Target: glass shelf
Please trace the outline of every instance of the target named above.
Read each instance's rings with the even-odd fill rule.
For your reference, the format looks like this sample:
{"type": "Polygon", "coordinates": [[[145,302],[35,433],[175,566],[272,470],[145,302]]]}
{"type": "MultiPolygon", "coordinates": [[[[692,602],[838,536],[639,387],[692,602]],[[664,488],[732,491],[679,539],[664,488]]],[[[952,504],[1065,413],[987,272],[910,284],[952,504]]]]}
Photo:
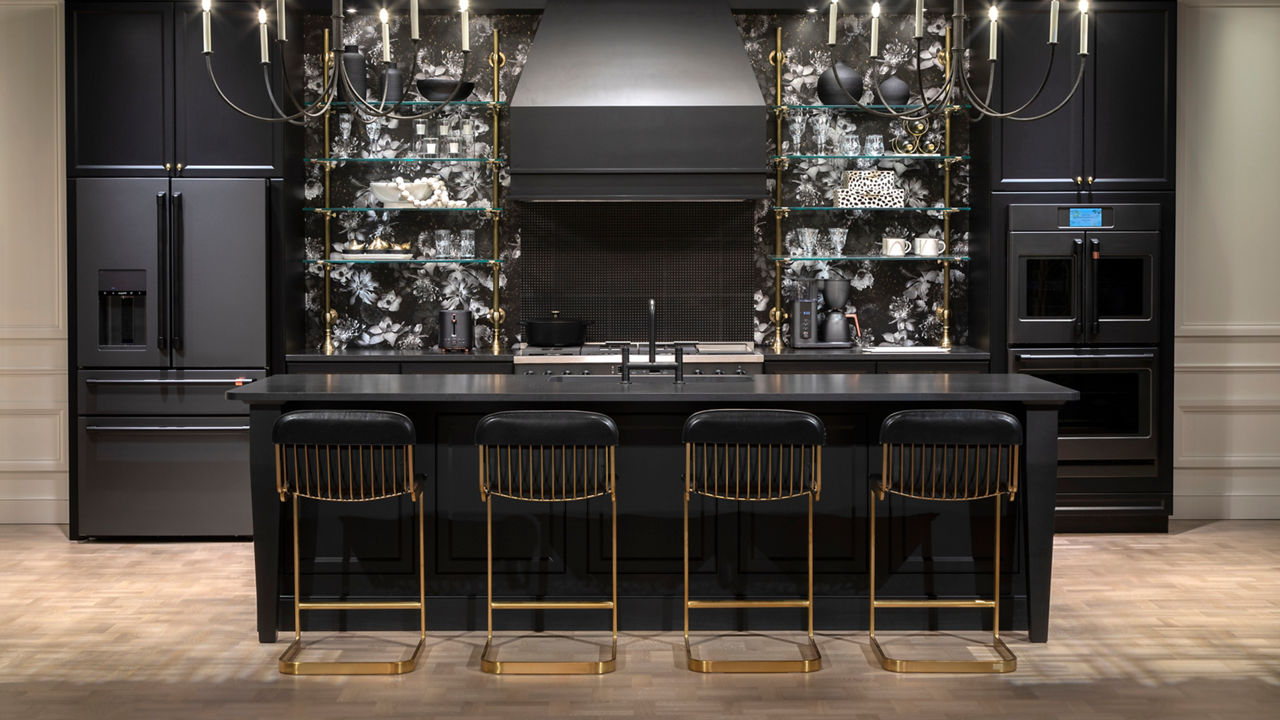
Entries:
{"type": "MultiPolygon", "coordinates": [[[[319,163],[336,163],[343,162],[366,163],[389,162],[418,162],[441,163],[462,163],[487,162],[495,160],[494,158],[476,157],[457,158],[453,157],[395,157],[387,158],[381,157],[373,158],[351,157],[321,157],[317,158],[304,158],[304,162],[319,163]]],[[[498,158],[497,161],[502,162],[503,158],[498,158]]]]}
{"type": "Polygon", "coordinates": [[[842,211],[885,211],[908,212],[942,212],[946,211],[957,212],[969,211],[970,207],[885,207],[871,206],[849,207],[803,206],[780,206],[774,209],[797,212],[809,212],[814,211],[819,212],[842,211]]]}
{"type": "Polygon", "coordinates": [[[470,212],[483,213],[491,211],[501,213],[503,208],[475,207],[447,208],[443,207],[413,207],[397,208],[375,207],[304,207],[302,211],[309,212],[454,212],[463,213],[470,212]]]}
{"type": "Polygon", "coordinates": [[[325,260],[318,258],[308,258],[303,261],[307,264],[321,264],[325,263],[334,264],[502,264],[502,260],[496,260],[484,258],[418,258],[396,259],[379,258],[373,259],[360,259],[350,258],[325,260]]]}
{"type": "Polygon", "coordinates": [[[965,262],[970,260],[969,256],[950,255],[930,256],[916,255],[894,256],[876,255],[815,257],[805,256],[780,256],[772,255],[768,258],[773,261],[790,262],[824,262],[853,261],[857,262],[866,261],[940,261],[965,262]]]}
{"type": "Polygon", "coordinates": [[[899,160],[931,160],[935,161],[952,159],[957,160],[969,160],[971,156],[965,155],[915,154],[850,155],[819,155],[799,154],[773,155],[772,160],[786,159],[791,160],[822,159],[835,159],[839,160],[848,159],[899,160]]]}
{"type": "MultiPolygon", "coordinates": [[[[822,110],[826,109],[851,111],[860,113],[865,111],[855,105],[850,104],[836,105],[824,105],[817,104],[813,105],[769,105],[770,109],[784,108],[791,110],[822,110]]],[[[924,106],[919,104],[899,105],[885,105],[867,104],[866,108],[874,110],[910,111],[921,110],[924,106]]],[[[972,105],[953,105],[953,107],[961,109],[970,109],[972,105]]]]}
{"type": "MultiPolygon", "coordinates": [[[[448,104],[452,106],[461,106],[480,107],[495,104],[502,108],[508,105],[507,101],[499,101],[495,103],[490,101],[472,100],[465,101],[457,100],[448,104]]],[[[444,104],[444,101],[406,100],[399,104],[403,107],[415,107],[438,106],[444,104]]],[[[336,108],[344,108],[350,105],[356,105],[356,103],[350,103],[342,101],[334,101],[329,107],[336,108]]],[[[395,107],[396,103],[388,102],[383,106],[382,111],[395,107]]],[[[366,101],[366,104],[373,106],[376,110],[379,101],[366,101]]],[[[308,108],[317,104],[314,100],[304,103],[308,108]]]]}

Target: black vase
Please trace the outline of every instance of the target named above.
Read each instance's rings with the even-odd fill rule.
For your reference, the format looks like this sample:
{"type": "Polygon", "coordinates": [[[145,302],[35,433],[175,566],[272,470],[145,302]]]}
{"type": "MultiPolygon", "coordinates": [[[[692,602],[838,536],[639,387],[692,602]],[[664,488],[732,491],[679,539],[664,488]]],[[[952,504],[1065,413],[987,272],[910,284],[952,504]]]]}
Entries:
{"type": "Polygon", "coordinates": [[[387,103],[399,102],[403,95],[403,75],[396,65],[390,65],[384,71],[382,81],[382,97],[387,103]]]}
{"type": "Polygon", "coordinates": [[[895,76],[889,76],[879,84],[879,97],[885,105],[906,105],[910,96],[910,90],[906,82],[895,76]]]}
{"type": "MultiPolygon", "coordinates": [[[[343,66],[351,85],[360,100],[366,98],[367,83],[365,72],[365,59],[356,45],[345,45],[342,57],[343,66]]],[[[339,87],[341,101],[346,102],[353,101],[344,82],[339,87]]]]}
{"type": "Polygon", "coordinates": [[[817,93],[822,105],[853,105],[855,100],[860,100],[863,90],[863,81],[861,76],[857,71],[842,63],[837,62],[818,77],[817,93]]]}

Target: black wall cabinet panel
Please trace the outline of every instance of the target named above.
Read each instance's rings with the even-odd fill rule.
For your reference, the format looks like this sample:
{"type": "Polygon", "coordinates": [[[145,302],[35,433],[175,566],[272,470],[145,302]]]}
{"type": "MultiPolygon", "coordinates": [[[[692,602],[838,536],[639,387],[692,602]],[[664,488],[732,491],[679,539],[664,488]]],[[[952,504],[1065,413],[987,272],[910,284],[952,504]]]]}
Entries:
{"type": "Polygon", "coordinates": [[[172,164],[174,143],[172,53],[173,6],[167,3],[97,3],[71,6],[67,14],[68,47],[67,80],[68,87],[69,173],[73,175],[96,175],[167,176],[166,163],[172,164]]]}
{"type": "MultiPolygon", "coordinates": [[[[1174,181],[1175,4],[1164,2],[1098,2],[1093,5],[1086,70],[1076,95],[1053,116],[1032,122],[996,121],[992,127],[992,189],[998,191],[1069,191],[1081,193],[1121,190],[1173,190],[1174,181]]],[[[1016,108],[1032,96],[1044,77],[1047,55],[1047,20],[1042,5],[1002,8],[1001,60],[997,70],[1001,110],[1016,108]]],[[[1078,13],[1063,14],[1055,64],[1042,96],[1022,114],[1048,111],[1062,99],[1074,84],[1080,64],[1078,13]]]]}

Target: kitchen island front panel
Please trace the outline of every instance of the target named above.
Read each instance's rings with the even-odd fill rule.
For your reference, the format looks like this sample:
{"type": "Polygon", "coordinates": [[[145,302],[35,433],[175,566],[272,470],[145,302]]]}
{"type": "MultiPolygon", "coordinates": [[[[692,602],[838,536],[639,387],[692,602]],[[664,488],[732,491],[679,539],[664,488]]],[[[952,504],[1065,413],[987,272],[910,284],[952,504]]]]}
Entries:
{"type": "MultiPolygon", "coordinates": [[[[473,628],[484,624],[483,509],[476,487],[475,421],[490,411],[517,408],[580,408],[606,412],[618,422],[621,436],[618,486],[621,622],[625,629],[677,628],[680,615],[682,424],[690,413],[713,407],[779,407],[814,411],[827,424],[823,495],[816,507],[817,623],[830,629],[866,626],[868,483],[880,460],[875,445],[880,420],[889,412],[908,407],[993,407],[1014,411],[1026,425],[1028,449],[1022,493],[1006,511],[1012,520],[1004,568],[1012,601],[1004,625],[1030,628],[1032,640],[1046,640],[1058,407],[1076,393],[1033,377],[1010,375],[771,375],[693,378],[679,386],[669,378],[639,378],[624,386],[615,378],[502,375],[278,375],[228,392],[228,397],[250,404],[256,576],[260,641],[274,642],[278,629],[291,627],[287,569],[279,560],[289,525],[275,488],[271,426],[281,413],[304,407],[387,408],[409,413],[418,429],[417,466],[427,479],[429,621],[437,628],[473,628]]],[[[608,584],[607,504],[584,502],[538,509],[495,507],[495,591],[500,595],[595,594],[608,584]]],[[[803,520],[804,506],[750,507],[739,519],[730,502],[707,500],[691,506],[693,591],[711,595],[794,595],[803,584],[803,532],[792,532],[803,520]]],[[[895,571],[882,579],[879,592],[904,595],[924,591],[948,595],[990,592],[990,507],[963,503],[941,511],[907,502],[889,502],[876,508],[891,538],[880,561],[895,571]],[[936,573],[935,585],[925,585],[928,569],[936,573]]],[[[413,595],[412,572],[388,572],[385,553],[373,553],[370,574],[340,581],[334,567],[364,567],[355,536],[314,554],[323,561],[303,584],[316,594],[345,597],[413,595]]],[[[727,612],[716,622],[725,627],[790,628],[800,620],[779,610],[749,613],[727,612]]],[[[935,619],[945,627],[973,627],[978,615],[953,613],[935,619]]],[[[515,623],[532,620],[549,629],[584,618],[510,618],[515,623]]],[[[408,504],[386,507],[410,528],[408,504]]],[[[316,619],[358,625],[366,620],[355,617],[316,619]]]]}

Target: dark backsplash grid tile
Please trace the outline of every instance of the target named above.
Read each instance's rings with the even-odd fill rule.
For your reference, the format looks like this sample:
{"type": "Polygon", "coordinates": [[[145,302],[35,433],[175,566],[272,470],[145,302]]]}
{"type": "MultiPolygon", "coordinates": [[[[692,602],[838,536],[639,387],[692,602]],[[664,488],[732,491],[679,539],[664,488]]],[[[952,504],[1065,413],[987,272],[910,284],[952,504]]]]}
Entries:
{"type": "Polygon", "coordinates": [[[592,203],[532,203],[522,206],[522,285],[521,320],[550,316],[552,310],[560,310],[561,316],[589,320],[588,340],[643,339],[648,335],[647,298],[657,301],[657,337],[662,340],[751,340],[753,329],[752,299],[756,284],[753,259],[752,205],[745,202],[721,203],[592,203]]]}

